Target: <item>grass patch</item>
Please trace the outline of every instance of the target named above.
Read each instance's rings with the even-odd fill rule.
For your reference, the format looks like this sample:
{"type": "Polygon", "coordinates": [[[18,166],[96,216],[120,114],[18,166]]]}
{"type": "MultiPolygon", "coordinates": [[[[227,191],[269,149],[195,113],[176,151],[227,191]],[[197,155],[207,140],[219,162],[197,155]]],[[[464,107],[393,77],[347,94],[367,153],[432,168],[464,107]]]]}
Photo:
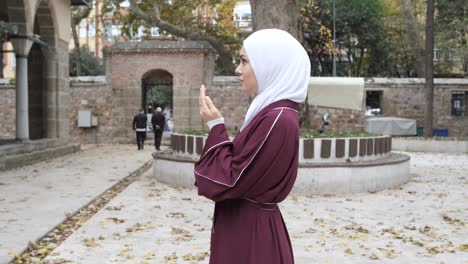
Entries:
{"type": "MultiPolygon", "coordinates": [[[[373,134],[361,131],[336,132],[327,131],[323,133],[319,133],[318,131],[314,130],[305,130],[300,132],[300,138],[338,138],[361,137],[371,137],[382,136],[379,134],[373,134]]],[[[179,133],[183,134],[199,136],[207,136],[209,132],[208,130],[184,130],[179,133]]],[[[228,130],[228,136],[234,136],[239,132],[235,130],[228,130]]]]}
{"type": "Polygon", "coordinates": [[[303,138],[309,139],[310,138],[344,138],[365,137],[372,137],[383,136],[380,134],[375,134],[362,131],[336,131],[338,132],[327,131],[320,133],[319,131],[313,130],[308,130],[306,131],[301,131],[300,137],[303,138]]]}

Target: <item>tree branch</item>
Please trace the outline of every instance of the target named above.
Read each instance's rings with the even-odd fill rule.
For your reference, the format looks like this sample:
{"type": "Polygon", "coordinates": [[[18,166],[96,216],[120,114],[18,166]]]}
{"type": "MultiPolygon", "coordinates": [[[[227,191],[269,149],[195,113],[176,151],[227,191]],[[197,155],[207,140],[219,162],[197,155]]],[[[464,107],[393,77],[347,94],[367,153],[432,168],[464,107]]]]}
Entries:
{"type": "Polygon", "coordinates": [[[160,12],[159,7],[154,3],[153,8],[154,17],[150,16],[140,9],[137,4],[135,0],[128,0],[130,4],[130,9],[138,16],[145,21],[148,25],[157,27],[162,30],[169,32],[174,35],[191,40],[203,40],[208,42],[215,49],[219,56],[220,62],[227,74],[233,74],[235,69],[234,65],[232,63],[232,59],[230,54],[225,48],[223,43],[217,39],[210,36],[203,35],[198,32],[187,31],[182,28],[172,24],[160,19],[160,12]]]}

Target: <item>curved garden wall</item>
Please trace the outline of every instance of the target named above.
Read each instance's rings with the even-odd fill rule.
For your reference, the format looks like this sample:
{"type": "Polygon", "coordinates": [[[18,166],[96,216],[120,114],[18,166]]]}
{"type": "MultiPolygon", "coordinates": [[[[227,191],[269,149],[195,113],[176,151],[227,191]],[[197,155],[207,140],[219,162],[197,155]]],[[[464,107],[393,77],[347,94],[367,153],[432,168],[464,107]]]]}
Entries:
{"type": "MultiPolygon", "coordinates": [[[[340,163],[376,160],[387,157],[390,155],[392,145],[390,136],[376,136],[372,137],[352,138],[328,138],[300,139],[299,154],[299,160],[300,164],[320,163],[340,163]]],[[[173,133],[171,136],[171,147],[175,155],[185,157],[191,157],[194,159],[198,159],[207,137],[201,136],[173,133]]]]}

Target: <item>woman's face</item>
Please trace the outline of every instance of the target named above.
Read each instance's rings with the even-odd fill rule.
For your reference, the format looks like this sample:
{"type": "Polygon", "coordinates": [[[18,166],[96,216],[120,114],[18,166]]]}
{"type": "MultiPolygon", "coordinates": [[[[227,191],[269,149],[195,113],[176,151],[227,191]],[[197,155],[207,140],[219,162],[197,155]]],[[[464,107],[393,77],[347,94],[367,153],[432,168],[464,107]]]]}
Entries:
{"type": "Polygon", "coordinates": [[[241,83],[241,92],[242,92],[251,96],[255,96],[257,93],[258,89],[258,85],[255,74],[251,65],[249,59],[245,50],[243,46],[240,52],[240,62],[238,66],[235,71],[236,75],[238,75],[241,83]]]}

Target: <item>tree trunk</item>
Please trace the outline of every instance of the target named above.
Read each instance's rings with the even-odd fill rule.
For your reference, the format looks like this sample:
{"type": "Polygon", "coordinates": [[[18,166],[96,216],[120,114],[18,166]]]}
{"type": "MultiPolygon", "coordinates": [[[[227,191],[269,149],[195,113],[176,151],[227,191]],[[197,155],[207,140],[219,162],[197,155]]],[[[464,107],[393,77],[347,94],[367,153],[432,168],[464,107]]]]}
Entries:
{"type": "MultiPolygon", "coordinates": [[[[253,31],[270,28],[275,28],[284,30],[288,32],[300,42],[303,43],[303,31],[300,13],[299,0],[249,0],[251,8],[253,31]]],[[[307,97],[305,103],[301,104],[300,114],[301,120],[301,127],[305,128],[309,128],[309,120],[310,112],[307,97]]]]}
{"type": "Polygon", "coordinates": [[[269,28],[278,28],[287,31],[302,43],[303,38],[302,29],[300,21],[300,17],[299,0],[250,0],[252,16],[253,31],[269,28]]]}
{"type": "Polygon", "coordinates": [[[361,75],[362,62],[365,51],[365,49],[366,48],[362,47],[360,49],[360,56],[358,62],[356,73],[356,77],[360,77],[361,75]]]}
{"type": "Polygon", "coordinates": [[[100,5],[99,0],[95,0],[95,57],[100,57],[100,42],[101,38],[100,21],[100,5]]]}
{"type": "Polygon", "coordinates": [[[3,37],[0,37],[0,79],[3,79],[4,77],[3,71],[4,67],[3,61],[4,57],[3,48],[4,41],[3,37]]]}
{"type": "Polygon", "coordinates": [[[406,28],[407,37],[411,47],[413,47],[414,65],[417,75],[417,76],[421,78],[425,76],[424,71],[424,52],[423,43],[419,32],[417,27],[418,23],[412,11],[411,7],[410,0],[401,0],[401,6],[403,17],[403,22],[406,28]]]}
{"type": "Polygon", "coordinates": [[[434,4],[434,0],[427,0],[427,6],[426,29],[426,38],[425,67],[425,79],[426,101],[426,111],[424,123],[424,133],[425,137],[432,137],[433,119],[433,97],[434,93],[433,72],[433,59],[434,37],[434,11],[435,7],[434,4]]]}
{"type": "Polygon", "coordinates": [[[75,62],[76,72],[76,76],[81,76],[81,58],[80,45],[77,32],[75,23],[73,21],[73,17],[72,20],[72,24],[71,29],[72,27],[72,32],[74,43],[74,52],[75,62]]]}

